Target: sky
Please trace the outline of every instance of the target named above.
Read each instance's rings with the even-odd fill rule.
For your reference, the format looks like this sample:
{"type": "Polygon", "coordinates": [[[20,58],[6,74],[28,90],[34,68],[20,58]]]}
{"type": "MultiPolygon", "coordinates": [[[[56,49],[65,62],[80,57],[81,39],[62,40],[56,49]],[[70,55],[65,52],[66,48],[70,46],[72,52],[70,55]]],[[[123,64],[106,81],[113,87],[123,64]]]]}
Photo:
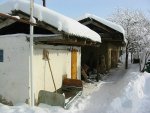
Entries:
{"type": "MultiPolygon", "coordinates": [[[[89,13],[94,14],[103,18],[107,18],[113,14],[118,8],[140,10],[145,13],[147,14],[148,11],[150,11],[150,0],[46,0],[47,7],[58,12],[63,14],[69,17],[76,19],[80,17],[86,13],[89,13]]],[[[36,3],[41,4],[42,4],[42,0],[34,0],[36,3]]],[[[5,1],[7,0],[0,0],[0,3],[5,1]]],[[[148,16],[150,17],[149,14],[148,16]]]]}

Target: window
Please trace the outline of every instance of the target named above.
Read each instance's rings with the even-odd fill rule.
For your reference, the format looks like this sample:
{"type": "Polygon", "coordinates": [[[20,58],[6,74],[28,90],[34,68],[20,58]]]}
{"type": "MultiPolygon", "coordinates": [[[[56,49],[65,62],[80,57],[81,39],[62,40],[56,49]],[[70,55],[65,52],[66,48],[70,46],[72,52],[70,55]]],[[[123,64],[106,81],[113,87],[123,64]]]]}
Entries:
{"type": "Polygon", "coordinates": [[[0,62],[3,62],[3,50],[0,50],[0,62]]]}

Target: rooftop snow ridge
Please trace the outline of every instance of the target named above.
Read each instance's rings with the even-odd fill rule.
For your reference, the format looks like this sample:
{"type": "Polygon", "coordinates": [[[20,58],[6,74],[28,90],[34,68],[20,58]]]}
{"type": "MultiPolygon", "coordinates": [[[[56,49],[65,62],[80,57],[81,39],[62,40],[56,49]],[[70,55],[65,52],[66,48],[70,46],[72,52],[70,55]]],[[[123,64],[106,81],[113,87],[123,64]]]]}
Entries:
{"type": "Polygon", "coordinates": [[[127,40],[125,38],[125,32],[122,26],[107,20],[97,16],[93,14],[86,13],[85,15],[81,16],[78,20],[78,21],[88,18],[94,19],[99,22],[117,31],[123,34],[124,38],[124,41],[127,42],[127,40]]]}
{"type": "MultiPolygon", "coordinates": [[[[101,42],[101,38],[100,35],[95,32],[87,27],[81,24],[75,20],[65,16],[59,13],[42,6],[35,3],[34,4],[34,17],[38,19],[39,21],[43,21],[50,25],[54,26],[56,28],[60,31],[64,31],[66,33],[80,37],[87,38],[97,42],[101,42]]],[[[30,1],[26,0],[8,0],[8,1],[1,4],[0,5],[0,13],[11,14],[13,10],[19,10],[25,13],[30,15],[30,1]]]]}
{"type": "Polygon", "coordinates": [[[93,14],[85,13],[87,14],[83,15],[80,19],[79,17],[79,21],[84,19],[87,18],[91,18],[92,20],[92,18],[105,25],[123,34],[125,34],[125,32],[122,26],[119,25],[107,20],[97,16],[93,14]]]}

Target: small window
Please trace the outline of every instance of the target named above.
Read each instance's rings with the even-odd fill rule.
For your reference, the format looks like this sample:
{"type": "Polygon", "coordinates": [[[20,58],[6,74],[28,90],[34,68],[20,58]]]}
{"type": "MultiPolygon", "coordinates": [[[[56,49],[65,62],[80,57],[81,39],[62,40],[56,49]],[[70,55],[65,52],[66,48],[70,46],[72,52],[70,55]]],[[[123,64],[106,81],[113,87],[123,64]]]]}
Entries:
{"type": "Polygon", "coordinates": [[[3,62],[3,50],[0,50],[0,62],[3,62]]]}

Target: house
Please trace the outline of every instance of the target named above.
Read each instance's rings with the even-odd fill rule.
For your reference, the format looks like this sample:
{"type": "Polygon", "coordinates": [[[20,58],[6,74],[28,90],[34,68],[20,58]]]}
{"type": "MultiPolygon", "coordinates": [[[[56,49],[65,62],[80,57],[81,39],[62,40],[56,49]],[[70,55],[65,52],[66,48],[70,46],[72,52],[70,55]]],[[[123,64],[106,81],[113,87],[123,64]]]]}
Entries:
{"type": "Polygon", "coordinates": [[[95,68],[98,66],[101,73],[103,73],[107,70],[109,70],[112,68],[117,67],[118,62],[119,58],[119,54],[122,46],[124,46],[126,42],[126,40],[124,36],[124,30],[121,26],[104,19],[101,18],[95,15],[91,14],[85,14],[84,16],[79,19],[79,22],[88,27],[99,34],[101,36],[102,42],[99,48],[92,47],[94,48],[88,47],[82,47],[82,53],[81,57],[82,61],[82,65],[83,64],[87,63],[86,64],[90,66],[88,67],[95,68]],[[98,60],[95,60],[96,59],[98,60]]]}
{"type": "Polygon", "coordinates": [[[72,19],[61,14],[44,7],[34,3],[34,16],[35,22],[33,23],[29,21],[30,13],[30,5],[29,1],[17,0],[10,0],[0,5],[0,95],[1,95],[8,100],[13,102],[13,104],[20,103],[29,102],[30,96],[30,79],[29,74],[31,70],[29,65],[30,59],[30,44],[29,46],[30,38],[29,32],[30,24],[34,25],[34,41],[33,64],[33,72],[34,88],[35,102],[37,102],[38,94],[40,90],[44,90],[48,91],[53,92],[54,90],[53,84],[47,61],[43,59],[43,50],[47,50],[49,53],[49,57],[54,78],[57,90],[61,87],[63,76],[74,79],[80,79],[81,69],[81,46],[88,45],[98,45],[101,41],[99,34],[98,34],[87,27],[72,19]]]}

